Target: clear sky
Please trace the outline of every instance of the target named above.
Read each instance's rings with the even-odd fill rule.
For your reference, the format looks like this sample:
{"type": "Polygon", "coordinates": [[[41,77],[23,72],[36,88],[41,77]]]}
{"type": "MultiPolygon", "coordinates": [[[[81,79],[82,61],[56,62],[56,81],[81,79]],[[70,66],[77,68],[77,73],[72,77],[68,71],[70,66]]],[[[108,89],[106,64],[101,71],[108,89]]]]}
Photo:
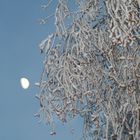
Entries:
{"type": "Polygon", "coordinates": [[[35,94],[39,91],[34,85],[35,82],[38,82],[42,70],[42,66],[43,57],[40,55],[38,47],[39,42],[46,37],[53,30],[52,23],[48,23],[47,25],[42,25],[38,24],[38,19],[42,18],[53,9],[54,9],[54,5],[52,5],[50,10],[45,12],[41,9],[41,5],[45,3],[45,0],[0,0],[0,140],[72,140],[78,140],[81,134],[80,131],[81,131],[80,120],[76,119],[71,125],[75,127],[75,131],[73,135],[70,132],[70,124],[64,126],[57,122],[57,136],[49,136],[49,126],[44,125],[43,123],[39,124],[37,119],[33,115],[38,111],[39,107],[38,101],[35,98],[35,94]],[[29,89],[23,90],[20,85],[20,78],[25,76],[25,77],[29,78],[31,84],[29,89]]]}

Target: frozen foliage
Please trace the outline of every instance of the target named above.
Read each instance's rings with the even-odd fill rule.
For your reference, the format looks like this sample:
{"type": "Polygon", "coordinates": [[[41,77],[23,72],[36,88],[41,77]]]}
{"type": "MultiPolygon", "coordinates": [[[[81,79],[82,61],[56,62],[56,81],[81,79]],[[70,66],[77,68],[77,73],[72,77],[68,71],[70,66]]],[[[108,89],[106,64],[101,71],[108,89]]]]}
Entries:
{"type": "MultiPolygon", "coordinates": [[[[46,39],[39,45],[41,52],[45,54],[44,67],[39,84],[40,92],[37,96],[40,102],[40,109],[37,115],[51,126],[52,130],[51,134],[55,134],[55,123],[54,119],[56,115],[62,122],[67,122],[68,118],[73,118],[78,115],[83,118],[83,139],[92,140],[139,140],[140,124],[140,0],[73,0],[75,1],[67,0],[58,0],[57,6],[54,14],[56,31],[46,39]],[[75,10],[71,10],[71,5],[75,6],[75,10]],[[71,1],[74,4],[70,4],[71,1]]],[[[41,6],[45,9],[52,4],[53,0],[49,0],[48,4],[41,6]]],[[[45,23],[46,19],[42,21],[45,23]]]]}

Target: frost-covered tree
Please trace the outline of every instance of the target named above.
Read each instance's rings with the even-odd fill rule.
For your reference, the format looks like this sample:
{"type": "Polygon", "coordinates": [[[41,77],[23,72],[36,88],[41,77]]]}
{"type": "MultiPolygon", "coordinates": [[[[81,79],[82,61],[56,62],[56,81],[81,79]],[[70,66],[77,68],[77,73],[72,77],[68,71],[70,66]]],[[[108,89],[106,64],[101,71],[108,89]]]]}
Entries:
{"type": "MultiPolygon", "coordinates": [[[[52,128],[52,134],[54,134],[55,123],[54,119],[56,115],[62,122],[66,122],[70,118],[74,118],[75,116],[79,116],[83,118],[83,139],[88,140],[139,140],[140,126],[140,0],[57,0],[57,5],[53,15],[55,20],[55,24],[56,30],[39,44],[40,51],[45,54],[44,67],[38,86],[39,86],[40,92],[37,96],[40,102],[40,110],[36,115],[49,124],[52,128]]],[[[47,4],[42,7],[46,8],[52,4],[55,0],[49,0],[47,4]]],[[[48,18],[40,21],[45,23],[48,18]]]]}

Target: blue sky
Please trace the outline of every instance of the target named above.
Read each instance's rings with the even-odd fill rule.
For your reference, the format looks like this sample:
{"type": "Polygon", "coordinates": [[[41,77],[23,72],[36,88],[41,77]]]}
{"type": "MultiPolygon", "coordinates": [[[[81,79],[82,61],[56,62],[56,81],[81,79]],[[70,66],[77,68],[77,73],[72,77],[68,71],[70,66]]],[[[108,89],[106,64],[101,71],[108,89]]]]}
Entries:
{"type": "Polygon", "coordinates": [[[57,122],[57,136],[49,136],[49,126],[44,125],[43,123],[39,124],[37,119],[33,115],[38,111],[39,107],[38,101],[35,98],[35,94],[39,91],[34,85],[35,82],[38,82],[42,70],[42,66],[43,57],[40,55],[38,47],[39,42],[46,37],[53,29],[51,21],[46,25],[39,25],[37,20],[44,16],[55,8],[53,4],[46,12],[41,9],[41,5],[45,3],[45,0],[0,0],[0,90],[0,140],[72,140],[70,139],[79,140],[81,133],[81,129],[80,120],[76,119],[71,125],[76,128],[73,136],[70,132],[70,127],[68,123],[66,126],[61,125],[61,123],[57,122]],[[20,78],[25,76],[25,77],[29,78],[31,86],[28,90],[23,90],[20,85],[20,78]]]}

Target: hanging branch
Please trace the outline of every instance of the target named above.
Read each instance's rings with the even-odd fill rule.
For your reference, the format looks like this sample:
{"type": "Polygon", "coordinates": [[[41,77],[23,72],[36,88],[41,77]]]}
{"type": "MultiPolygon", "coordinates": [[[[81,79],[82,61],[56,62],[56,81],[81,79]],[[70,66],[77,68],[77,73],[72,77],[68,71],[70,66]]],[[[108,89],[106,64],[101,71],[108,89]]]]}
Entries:
{"type": "MultiPolygon", "coordinates": [[[[103,0],[75,0],[77,3],[77,11],[71,11],[71,7],[69,5],[68,0],[58,0],[58,3],[54,13],[56,31],[46,39],[39,45],[41,52],[45,54],[44,69],[39,85],[40,91],[39,95],[37,96],[40,101],[40,106],[41,108],[37,116],[39,116],[52,126],[53,132],[50,134],[55,134],[55,127],[54,116],[56,115],[62,122],[66,123],[70,118],[74,118],[76,116],[81,116],[83,119],[83,138],[86,139],[100,140],[104,139],[109,140],[137,140],[140,132],[140,108],[140,48],[140,3],[136,0],[103,0]]],[[[49,1],[49,6],[52,1],[49,1]]]]}

